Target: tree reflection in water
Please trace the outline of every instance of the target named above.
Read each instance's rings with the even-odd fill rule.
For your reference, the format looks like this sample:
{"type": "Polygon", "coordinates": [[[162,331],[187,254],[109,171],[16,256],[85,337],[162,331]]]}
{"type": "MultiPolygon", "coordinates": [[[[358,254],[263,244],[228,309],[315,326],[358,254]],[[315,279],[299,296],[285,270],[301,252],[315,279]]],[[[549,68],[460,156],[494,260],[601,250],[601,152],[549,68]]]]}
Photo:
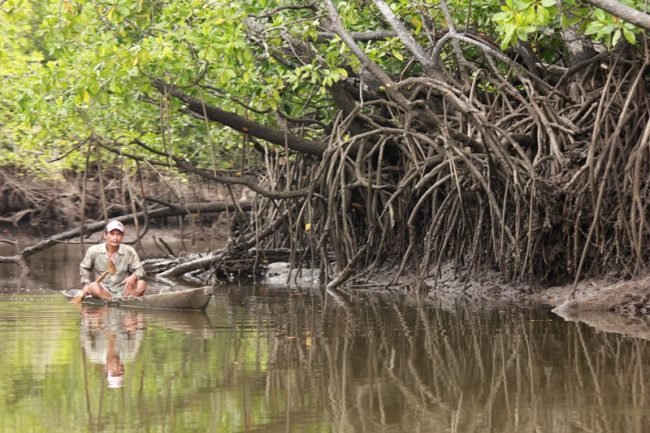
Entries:
{"type": "Polygon", "coordinates": [[[650,424],[647,389],[650,354],[649,342],[613,334],[598,333],[583,325],[564,322],[550,313],[519,310],[476,310],[460,306],[444,309],[396,298],[357,297],[334,293],[317,306],[310,296],[291,296],[288,305],[265,304],[266,314],[279,318],[269,335],[270,356],[266,387],[267,398],[289,399],[288,406],[320,408],[326,412],[333,432],[427,431],[466,432],[643,432],[650,424]]]}

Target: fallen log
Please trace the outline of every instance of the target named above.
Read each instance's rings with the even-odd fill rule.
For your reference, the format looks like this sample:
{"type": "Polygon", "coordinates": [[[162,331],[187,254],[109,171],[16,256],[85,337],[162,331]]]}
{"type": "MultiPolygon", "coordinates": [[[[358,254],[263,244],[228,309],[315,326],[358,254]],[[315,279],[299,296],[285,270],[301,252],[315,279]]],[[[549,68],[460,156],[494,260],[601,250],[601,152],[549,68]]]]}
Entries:
{"type": "Polygon", "coordinates": [[[143,265],[147,273],[162,281],[168,281],[170,277],[178,277],[192,280],[196,279],[193,274],[197,271],[208,271],[210,275],[214,274],[218,276],[230,278],[234,275],[243,276],[261,276],[266,272],[268,263],[285,262],[290,260],[291,254],[290,250],[272,249],[261,249],[251,248],[243,251],[237,248],[225,248],[209,253],[200,253],[179,257],[152,258],[143,261],[143,265]]]}
{"type": "Polygon", "coordinates": [[[192,258],[162,272],[157,276],[165,279],[179,277],[187,273],[200,269],[204,269],[225,259],[230,254],[234,256],[250,249],[258,242],[273,234],[289,215],[287,210],[281,216],[277,218],[263,230],[256,234],[254,233],[247,236],[241,241],[236,243],[232,243],[226,247],[198,258],[192,258]]]}

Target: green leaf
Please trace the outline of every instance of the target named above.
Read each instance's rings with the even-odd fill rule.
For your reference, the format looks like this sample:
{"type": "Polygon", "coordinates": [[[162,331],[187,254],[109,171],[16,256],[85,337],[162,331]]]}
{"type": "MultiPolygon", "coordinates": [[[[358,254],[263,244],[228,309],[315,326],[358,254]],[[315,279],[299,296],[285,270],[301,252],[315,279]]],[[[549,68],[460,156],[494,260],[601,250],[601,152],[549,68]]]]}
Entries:
{"type": "Polygon", "coordinates": [[[603,28],[603,24],[602,23],[597,21],[592,21],[594,22],[589,23],[585,30],[585,35],[592,35],[598,33],[603,28]]]}
{"type": "Polygon", "coordinates": [[[549,21],[550,15],[549,10],[543,7],[538,7],[537,9],[536,20],[536,24],[539,25],[545,25],[549,21]]]}
{"type": "Polygon", "coordinates": [[[338,68],[334,70],[334,72],[344,78],[346,78],[348,77],[348,73],[346,69],[340,68],[338,68]]]}
{"type": "Polygon", "coordinates": [[[601,32],[606,33],[611,33],[616,30],[616,26],[612,23],[607,23],[601,30],[601,32]]]}
{"type": "Polygon", "coordinates": [[[515,4],[516,8],[515,9],[519,11],[525,11],[531,8],[532,5],[532,1],[528,1],[518,0],[517,1],[515,4]]]}
{"type": "Polygon", "coordinates": [[[517,35],[518,39],[525,42],[528,38],[528,33],[525,28],[521,28],[517,29],[517,35]]]}
{"type": "Polygon", "coordinates": [[[636,44],[636,38],[635,33],[624,26],[622,30],[623,31],[623,35],[625,39],[629,44],[634,45],[636,44]]]}
{"type": "Polygon", "coordinates": [[[509,12],[501,12],[494,14],[491,19],[495,22],[504,22],[512,18],[512,14],[509,12]]]}
{"type": "Polygon", "coordinates": [[[506,50],[510,45],[512,42],[512,40],[516,30],[516,26],[510,25],[507,29],[500,45],[501,50],[506,50]]]}
{"type": "Polygon", "coordinates": [[[601,9],[596,9],[594,13],[595,18],[600,21],[606,21],[608,18],[608,16],[606,12],[605,12],[601,9]]]}

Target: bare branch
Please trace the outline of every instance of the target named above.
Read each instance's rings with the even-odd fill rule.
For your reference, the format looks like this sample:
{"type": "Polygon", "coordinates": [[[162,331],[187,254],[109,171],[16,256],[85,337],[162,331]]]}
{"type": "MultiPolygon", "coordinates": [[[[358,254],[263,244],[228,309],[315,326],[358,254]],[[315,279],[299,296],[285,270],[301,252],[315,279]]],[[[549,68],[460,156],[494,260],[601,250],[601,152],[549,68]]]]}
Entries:
{"type": "Polygon", "coordinates": [[[433,69],[433,63],[427,55],[424,50],[415,40],[399,19],[396,16],[384,0],[372,0],[384,16],[389,24],[393,28],[404,45],[427,70],[433,69]]]}
{"type": "Polygon", "coordinates": [[[282,129],[274,129],[238,115],[234,113],[223,110],[208,103],[202,100],[197,99],[185,93],[178,87],[157,79],[152,84],[163,94],[170,95],[185,103],[189,110],[201,116],[204,116],[211,120],[222,124],[240,132],[245,133],[277,145],[283,146],[287,145],[291,149],[303,153],[319,156],[321,156],[325,149],[325,144],[321,142],[309,140],[295,135],[282,129]]]}

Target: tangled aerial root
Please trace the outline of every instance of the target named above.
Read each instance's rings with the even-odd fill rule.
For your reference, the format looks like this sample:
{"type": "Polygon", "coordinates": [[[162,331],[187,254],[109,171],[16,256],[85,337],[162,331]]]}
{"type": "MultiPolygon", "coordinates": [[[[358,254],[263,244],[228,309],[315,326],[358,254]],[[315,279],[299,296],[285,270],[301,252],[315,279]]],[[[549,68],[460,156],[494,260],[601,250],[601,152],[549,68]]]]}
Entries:
{"type": "Polygon", "coordinates": [[[333,251],[339,272],[353,263],[357,278],[370,276],[381,267],[393,264],[400,272],[415,272],[422,279],[437,275],[442,263],[451,261],[468,276],[485,268],[499,270],[508,280],[533,280],[544,283],[559,283],[616,268],[624,275],[637,274],[647,266],[650,255],[650,229],[647,206],[650,198],[650,114],[643,59],[612,58],[606,69],[586,64],[579,81],[562,78],[555,87],[520,76],[515,86],[495,68],[481,71],[469,95],[433,78],[408,79],[398,85],[410,91],[412,107],[445,107],[441,114],[430,108],[407,111],[388,101],[378,101],[365,111],[354,113],[376,128],[358,135],[348,136],[350,119],[339,119],[324,156],[315,170],[305,157],[278,167],[268,167],[268,183],[281,190],[287,186],[271,180],[283,177],[294,188],[307,188],[309,193],[297,199],[281,201],[261,198],[257,201],[254,224],[260,228],[286,210],[290,214],[286,227],[265,241],[270,246],[301,247],[302,255],[294,257],[297,262],[319,266],[332,279],[329,253],[333,251]],[[376,125],[370,115],[382,111],[391,113],[389,124],[376,125]],[[500,90],[481,93],[482,87],[500,90]]]}

